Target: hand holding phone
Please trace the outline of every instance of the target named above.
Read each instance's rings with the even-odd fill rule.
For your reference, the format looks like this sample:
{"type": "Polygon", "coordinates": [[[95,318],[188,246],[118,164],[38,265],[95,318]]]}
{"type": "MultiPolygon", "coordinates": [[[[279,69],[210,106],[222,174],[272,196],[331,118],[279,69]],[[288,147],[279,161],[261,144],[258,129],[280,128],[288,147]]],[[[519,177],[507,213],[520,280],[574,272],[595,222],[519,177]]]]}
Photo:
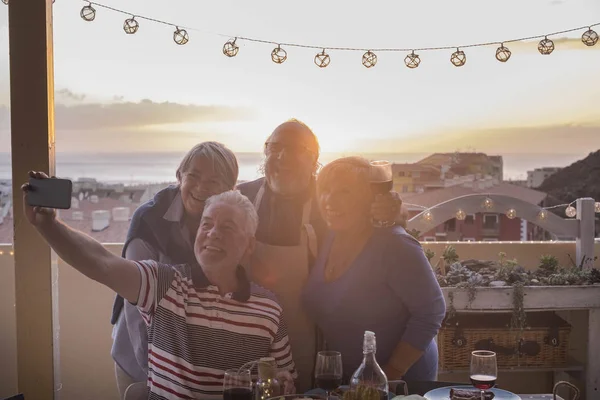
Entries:
{"type": "Polygon", "coordinates": [[[72,182],[66,179],[50,178],[43,172],[39,172],[29,171],[29,183],[22,185],[22,190],[24,194],[24,211],[29,221],[34,225],[38,225],[46,221],[55,217],[55,209],[69,209],[71,205],[72,187],[72,182]]]}

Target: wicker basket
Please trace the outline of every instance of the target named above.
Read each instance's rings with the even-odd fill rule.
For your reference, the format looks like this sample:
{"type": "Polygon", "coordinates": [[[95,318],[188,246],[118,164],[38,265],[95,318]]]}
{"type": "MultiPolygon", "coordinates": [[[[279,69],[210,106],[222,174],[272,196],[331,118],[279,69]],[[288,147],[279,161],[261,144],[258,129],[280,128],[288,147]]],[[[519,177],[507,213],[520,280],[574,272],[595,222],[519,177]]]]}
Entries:
{"type": "Polygon", "coordinates": [[[522,331],[510,329],[511,314],[496,313],[478,314],[465,313],[459,314],[450,321],[445,321],[438,334],[439,366],[440,370],[445,371],[463,370],[469,368],[471,352],[475,350],[491,350],[496,352],[498,367],[553,367],[564,366],[567,362],[568,345],[571,326],[565,321],[552,312],[536,312],[527,314],[527,327],[522,331]]]}

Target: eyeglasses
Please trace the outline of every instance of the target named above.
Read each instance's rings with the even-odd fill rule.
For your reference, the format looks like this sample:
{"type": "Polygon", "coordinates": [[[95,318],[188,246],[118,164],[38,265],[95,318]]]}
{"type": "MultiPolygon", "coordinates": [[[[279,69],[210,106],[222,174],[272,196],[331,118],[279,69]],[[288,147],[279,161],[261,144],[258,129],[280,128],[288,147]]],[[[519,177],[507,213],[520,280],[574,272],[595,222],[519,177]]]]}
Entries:
{"type": "Polygon", "coordinates": [[[288,153],[296,156],[300,156],[309,154],[312,155],[316,155],[316,152],[309,148],[305,146],[300,144],[296,144],[275,142],[265,142],[265,151],[269,154],[279,154],[284,150],[288,153]]]}

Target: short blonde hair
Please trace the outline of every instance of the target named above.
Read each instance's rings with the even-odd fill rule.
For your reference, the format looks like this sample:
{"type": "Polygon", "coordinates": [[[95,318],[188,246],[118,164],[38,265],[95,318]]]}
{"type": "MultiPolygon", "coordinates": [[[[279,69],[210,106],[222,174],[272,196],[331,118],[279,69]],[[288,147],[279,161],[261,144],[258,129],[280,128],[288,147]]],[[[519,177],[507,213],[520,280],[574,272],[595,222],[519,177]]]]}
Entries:
{"type": "Polygon", "coordinates": [[[356,176],[368,186],[370,182],[370,162],[364,158],[356,156],[351,157],[345,157],[337,159],[329,163],[322,168],[317,177],[317,191],[320,191],[329,185],[333,181],[337,179],[342,173],[349,173],[356,176]]]}
{"type": "Polygon", "coordinates": [[[242,211],[245,216],[245,230],[248,236],[253,237],[255,236],[258,226],[258,216],[255,208],[251,201],[238,190],[231,190],[209,197],[206,201],[204,210],[208,209],[209,206],[219,204],[227,204],[237,208],[242,211]]]}
{"type": "Polygon", "coordinates": [[[181,181],[183,174],[188,171],[194,157],[198,156],[206,159],[213,163],[215,170],[221,177],[228,188],[234,188],[237,183],[239,171],[238,163],[235,154],[222,143],[211,141],[196,144],[183,158],[176,172],[177,180],[181,181]]]}

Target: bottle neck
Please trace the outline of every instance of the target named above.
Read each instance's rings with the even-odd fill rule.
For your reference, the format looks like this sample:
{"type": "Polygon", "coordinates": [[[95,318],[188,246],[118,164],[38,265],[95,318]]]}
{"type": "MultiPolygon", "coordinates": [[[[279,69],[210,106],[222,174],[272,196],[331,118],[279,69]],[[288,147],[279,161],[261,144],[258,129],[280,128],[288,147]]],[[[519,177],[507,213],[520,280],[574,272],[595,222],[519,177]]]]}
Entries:
{"type": "Polygon", "coordinates": [[[366,347],[363,351],[363,363],[367,365],[369,365],[376,364],[375,349],[371,349],[367,350],[366,347]]]}

